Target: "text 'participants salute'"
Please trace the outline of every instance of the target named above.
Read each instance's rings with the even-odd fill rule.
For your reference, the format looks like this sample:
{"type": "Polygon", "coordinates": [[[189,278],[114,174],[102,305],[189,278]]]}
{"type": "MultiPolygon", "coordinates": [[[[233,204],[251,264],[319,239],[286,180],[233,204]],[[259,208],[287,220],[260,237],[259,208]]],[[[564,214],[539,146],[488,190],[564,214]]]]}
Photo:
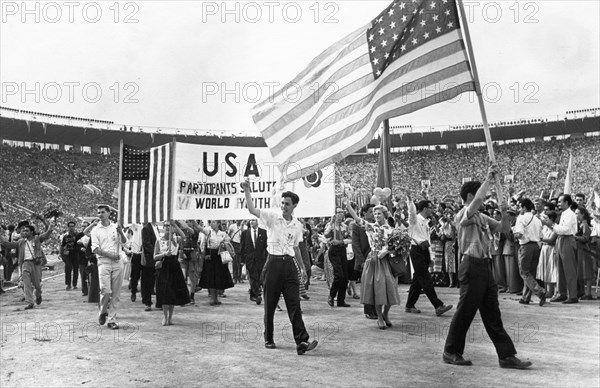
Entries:
{"type": "Polygon", "coordinates": [[[293,217],[293,212],[299,201],[297,194],[287,191],[282,194],[280,211],[273,209],[264,209],[260,210],[255,207],[251,197],[250,183],[246,181],[241,184],[244,192],[249,212],[260,220],[267,230],[267,247],[268,255],[264,270],[264,279],[263,286],[265,303],[264,307],[265,341],[265,347],[271,349],[276,347],[273,338],[274,327],[273,323],[275,311],[280,295],[283,294],[299,355],[314,349],[317,345],[317,341],[309,342],[309,335],[303,322],[300,304],[298,271],[300,267],[303,279],[307,277],[299,248],[299,243],[303,237],[303,228],[301,223],[293,217]]]}

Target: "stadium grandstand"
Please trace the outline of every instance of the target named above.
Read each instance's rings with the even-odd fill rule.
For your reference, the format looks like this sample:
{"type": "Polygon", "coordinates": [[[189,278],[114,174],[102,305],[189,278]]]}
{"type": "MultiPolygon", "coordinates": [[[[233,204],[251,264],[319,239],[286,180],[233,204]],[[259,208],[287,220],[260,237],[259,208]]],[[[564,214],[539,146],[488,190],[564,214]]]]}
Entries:
{"type": "MultiPolygon", "coordinates": [[[[197,144],[266,147],[263,139],[256,135],[210,130],[152,128],[74,117],[60,116],[0,107],[0,158],[1,162],[0,201],[4,204],[7,221],[26,217],[22,208],[33,210],[59,208],[65,219],[94,214],[95,205],[102,202],[116,207],[115,190],[118,186],[119,146],[121,141],[141,147],[153,147],[173,140],[197,144]]],[[[562,190],[570,153],[574,161],[573,191],[587,192],[599,183],[600,137],[600,108],[574,110],[550,117],[493,123],[490,128],[499,164],[507,187],[514,192],[524,190],[531,196],[557,194],[562,190]]],[[[391,136],[394,194],[421,195],[426,186],[430,198],[441,198],[450,193],[455,194],[463,180],[481,177],[483,165],[487,165],[487,154],[482,126],[478,123],[459,126],[419,128],[406,125],[391,128],[391,136]]],[[[367,200],[376,182],[379,139],[375,137],[363,151],[349,157],[337,165],[341,180],[357,194],[362,194],[367,200]]]]}

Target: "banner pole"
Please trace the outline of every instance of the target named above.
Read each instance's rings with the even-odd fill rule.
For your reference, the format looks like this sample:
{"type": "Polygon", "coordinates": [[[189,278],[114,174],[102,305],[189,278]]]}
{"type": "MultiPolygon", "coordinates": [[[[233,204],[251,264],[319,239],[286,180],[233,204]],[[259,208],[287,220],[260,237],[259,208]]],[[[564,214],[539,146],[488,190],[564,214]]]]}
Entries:
{"type": "Polygon", "coordinates": [[[118,204],[118,222],[122,225],[124,224],[123,203],[123,189],[122,185],[123,179],[123,156],[124,142],[121,138],[120,143],[119,178],[119,184],[118,182],[119,187],[118,204]]]}
{"type": "Polygon", "coordinates": [[[466,16],[463,5],[462,0],[457,0],[458,6],[462,21],[462,26],[464,29],[464,37],[470,61],[472,74],[474,79],[476,92],[483,123],[487,149],[490,162],[495,163],[495,157],[488,123],[478,75],[476,63],[473,50],[466,16]]]}

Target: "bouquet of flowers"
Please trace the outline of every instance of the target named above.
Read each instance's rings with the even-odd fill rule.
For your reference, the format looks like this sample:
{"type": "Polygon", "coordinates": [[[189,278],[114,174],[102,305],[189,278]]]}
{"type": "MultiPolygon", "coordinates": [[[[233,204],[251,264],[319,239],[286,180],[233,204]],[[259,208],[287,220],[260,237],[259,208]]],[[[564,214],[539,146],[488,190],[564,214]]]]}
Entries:
{"type": "Polygon", "coordinates": [[[394,228],[389,236],[387,240],[387,246],[392,256],[397,256],[406,257],[410,250],[411,243],[411,239],[406,229],[394,228]]]}

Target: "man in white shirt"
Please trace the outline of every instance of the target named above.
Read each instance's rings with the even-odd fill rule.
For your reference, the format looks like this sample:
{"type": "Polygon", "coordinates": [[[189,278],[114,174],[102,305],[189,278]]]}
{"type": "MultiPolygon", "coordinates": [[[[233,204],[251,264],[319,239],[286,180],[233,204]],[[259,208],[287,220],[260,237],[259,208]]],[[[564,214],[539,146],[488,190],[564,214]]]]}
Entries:
{"type": "Polygon", "coordinates": [[[282,193],[280,212],[274,209],[262,210],[255,208],[251,195],[251,189],[248,181],[241,184],[245,197],[249,212],[260,220],[267,230],[267,247],[268,255],[264,270],[264,280],[263,285],[265,301],[264,310],[265,334],[265,347],[269,349],[276,349],[273,337],[274,326],[273,322],[275,310],[281,294],[283,294],[297,347],[297,354],[301,355],[317,347],[318,341],[309,342],[309,335],[303,322],[300,304],[298,270],[300,268],[303,280],[306,278],[306,271],[302,259],[299,244],[303,237],[303,226],[292,214],[299,201],[297,194],[287,191],[282,193]]]}
{"type": "Polygon", "coordinates": [[[558,272],[559,276],[558,281],[559,295],[551,299],[551,302],[557,302],[561,301],[566,304],[578,303],[577,290],[577,267],[576,244],[574,237],[577,232],[577,218],[574,212],[570,208],[573,202],[572,197],[568,194],[562,194],[558,200],[558,206],[562,211],[559,224],[555,224],[549,219],[544,219],[543,224],[551,228],[558,236],[555,247],[555,251],[558,257],[558,272]]]}
{"type": "Polygon", "coordinates": [[[123,280],[123,271],[125,254],[121,255],[121,244],[125,244],[127,240],[121,225],[117,225],[112,223],[109,218],[110,212],[110,208],[104,204],[97,207],[97,212],[100,222],[91,232],[91,242],[92,252],[97,255],[100,290],[99,317],[99,324],[104,325],[110,313],[109,321],[107,327],[114,330],[119,328],[116,319],[118,304],[120,297],[120,292],[123,280]]]}
{"type": "Polygon", "coordinates": [[[408,214],[408,232],[412,242],[410,252],[410,258],[414,272],[405,308],[405,312],[410,313],[420,313],[421,311],[414,306],[418,300],[422,289],[435,309],[436,315],[440,316],[451,309],[452,305],[445,305],[437,296],[431,276],[428,269],[430,261],[430,255],[429,248],[431,244],[430,240],[429,217],[431,217],[433,210],[433,204],[427,200],[422,200],[416,206],[407,196],[408,214]]]}
{"type": "Polygon", "coordinates": [[[518,261],[520,274],[524,281],[526,287],[522,297],[519,301],[520,304],[529,304],[533,292],[540,298],[539,306],[543,306],[546,301],[545,291],[537,282],[535,278],[532,274],[536,273],[539,260],[540,250],[540,244],[542,236],[542,223],[539,218],[534,215],[534,204],[530,199],[526,198],[520,200],[521,210],[514,227],[514,235],[519,241],[518,261]]]}
{"type": "Polygon", "coordinates": [[[233,258],[232,266],[233,272],[232,276],[234,283],[243,283],[241,275],[241,269],[242,267],[240,259],[241,238],[241,234],[243,230],[242,224],[242,220],[237,220],[230,225],[228,229],[228,234],[231,243],[234,248],[235,254],[233,258]]]}

